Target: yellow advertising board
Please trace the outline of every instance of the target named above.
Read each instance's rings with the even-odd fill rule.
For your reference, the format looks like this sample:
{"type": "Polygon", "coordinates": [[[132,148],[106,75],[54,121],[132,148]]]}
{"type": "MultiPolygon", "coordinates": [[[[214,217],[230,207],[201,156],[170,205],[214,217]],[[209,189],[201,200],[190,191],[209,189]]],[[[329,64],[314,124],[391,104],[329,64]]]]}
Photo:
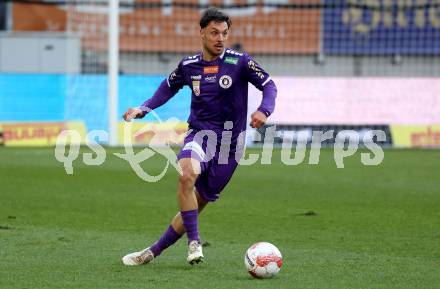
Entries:
{"type": "Polygon", "coordinates": [[[81,135],[81,139],[84,141],[87,131],[84,123],[79,121],[72,122],[10,122],[0,123],[0,132],[2,132],[4,146],[51,146],[56,144],[56,140],[59,134],[64,130],[76,130],[81,135]]]}
{"type": "Polygon", "coordinates": [[[393,140],[394,147],[414,148],[419,147],[436,148],[440,147],[440,125],[391,125],[390,127],[393,140]]]}
{"type": "Polygon", "coordinates": [[[155,146],[159,146],[167,144],[174,145],[182,145],[185,137],[185,134],[188,128],[188,124],[185,122],[166,122],[162,123],[152,122],[131,122],[133,123],[120,122],[118,129],[118,140],[120,144],[124,144],[124,138],[126,134],[133,145],[143,145],[147,144],[155,146]]]}

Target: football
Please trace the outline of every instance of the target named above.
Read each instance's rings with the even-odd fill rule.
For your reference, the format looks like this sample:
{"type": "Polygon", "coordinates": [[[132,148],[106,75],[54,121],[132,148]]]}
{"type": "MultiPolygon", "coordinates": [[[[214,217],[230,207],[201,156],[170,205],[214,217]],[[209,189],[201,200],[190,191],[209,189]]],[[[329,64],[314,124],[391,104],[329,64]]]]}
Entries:
{"type": "Polygon", "coordinates": [[[267,242],[259,242],[252,245],[246,252],[244,260],[245,265],[247,270],[253,277],[258,278],[271,278],[277,274],[278,274],[283,263],[282,255],[278,248],[272,244],[267,242]]]}

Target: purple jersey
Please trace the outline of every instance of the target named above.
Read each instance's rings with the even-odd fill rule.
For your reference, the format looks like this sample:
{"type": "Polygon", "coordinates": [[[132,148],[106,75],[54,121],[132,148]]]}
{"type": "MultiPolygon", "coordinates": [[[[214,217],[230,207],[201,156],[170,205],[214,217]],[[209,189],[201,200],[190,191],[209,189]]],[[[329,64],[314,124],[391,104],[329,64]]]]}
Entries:
{"type": "Polygon", "coordinates": [[[273,112],[277,91],[274,83],[269,76],[248,54],[236,52],[227,48],[220,57],[210,62],[203,60],[201,53],[184,58],[177,67],[160,86],[152,97],[142,104],[141,109],[146,112],[162,105],[177,93],[183,86],[187,85],[192,89],[191,110],[188,122],[191,130],[186,137],[181,151],[178,156],[179,160],[183,158],[195,158],[201,162],[201,173],[198,177],[195,186],[198,193],[207,201],[215,201],[232,176],[238,164],[237,155],[241,155],[244,143],[239,141],[238,137],[242,131],[245,131],[247,121],[248,81],[263,92],[263,100],[258,110],[268,116],[273,112]],[[232,122],[232,130],[230,145],[226,145],[227,150],[223,151],[223,144],[221,138],[223,129],[229,130],[232,122]],[[205,131],[215,131],[215,139],[196,138],[198,134],[205,131]]]}
{"type": "Polygon", "coordinates": [[[185,85],[189,86],[192,90],[191,110],[188,122],[190,128],[198,130],[213,130],[217,132],[222,131],[226,121],[233,121],[233,138],[237,137],[240,132],[245,130],[247,121],[248,82],[252,83],[255,87],[263,92],[263,101],[258,109],[268,116],[273,112],[276,94],[276,87],[268,74],[246,53],[238,53],[231,49],[225,49],[222,55],[215,60],[210,62],[203,60],[202,53],[186,57],[180,62],[178,66],[161,85],[153,97],[145,102],[142,106],[154,109],[163,104],[185,85]]]}

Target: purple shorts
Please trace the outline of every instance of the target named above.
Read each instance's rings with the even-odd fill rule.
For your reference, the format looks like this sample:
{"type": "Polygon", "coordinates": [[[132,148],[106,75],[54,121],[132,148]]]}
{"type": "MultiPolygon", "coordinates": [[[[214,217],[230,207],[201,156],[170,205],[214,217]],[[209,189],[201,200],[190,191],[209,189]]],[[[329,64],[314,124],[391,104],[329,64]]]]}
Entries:
{"type": "Polygon", "coordinates": [[[219,153],[222,152],[220,142],[214,136],[201,138],[195,134],[199,131],[191,131],[185,138],[184,145],[177,157],[178,160],[185,158],[193,158],[200,161],[201,169],[201,173],[196,180],[195,187],[200,196],[206,201],[211,202],[215,201],[218,199],[221,192],[225,187],[231,178],[238,164],[236,160],[235,150],[226,150],[226,153],[219,153]]]}

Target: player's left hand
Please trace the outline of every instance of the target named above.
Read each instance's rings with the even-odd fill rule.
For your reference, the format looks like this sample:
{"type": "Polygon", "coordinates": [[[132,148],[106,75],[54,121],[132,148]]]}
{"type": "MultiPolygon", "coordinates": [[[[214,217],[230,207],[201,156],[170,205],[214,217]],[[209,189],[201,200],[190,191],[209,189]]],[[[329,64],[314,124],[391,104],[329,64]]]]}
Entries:
{"type": "Polygon", "coordinates": [[[253,114],[252,112],[250,126],[253,128],[259,128],[266,123],[267,119],[266,115],[262,112],[257,110],[253,114]]]}

